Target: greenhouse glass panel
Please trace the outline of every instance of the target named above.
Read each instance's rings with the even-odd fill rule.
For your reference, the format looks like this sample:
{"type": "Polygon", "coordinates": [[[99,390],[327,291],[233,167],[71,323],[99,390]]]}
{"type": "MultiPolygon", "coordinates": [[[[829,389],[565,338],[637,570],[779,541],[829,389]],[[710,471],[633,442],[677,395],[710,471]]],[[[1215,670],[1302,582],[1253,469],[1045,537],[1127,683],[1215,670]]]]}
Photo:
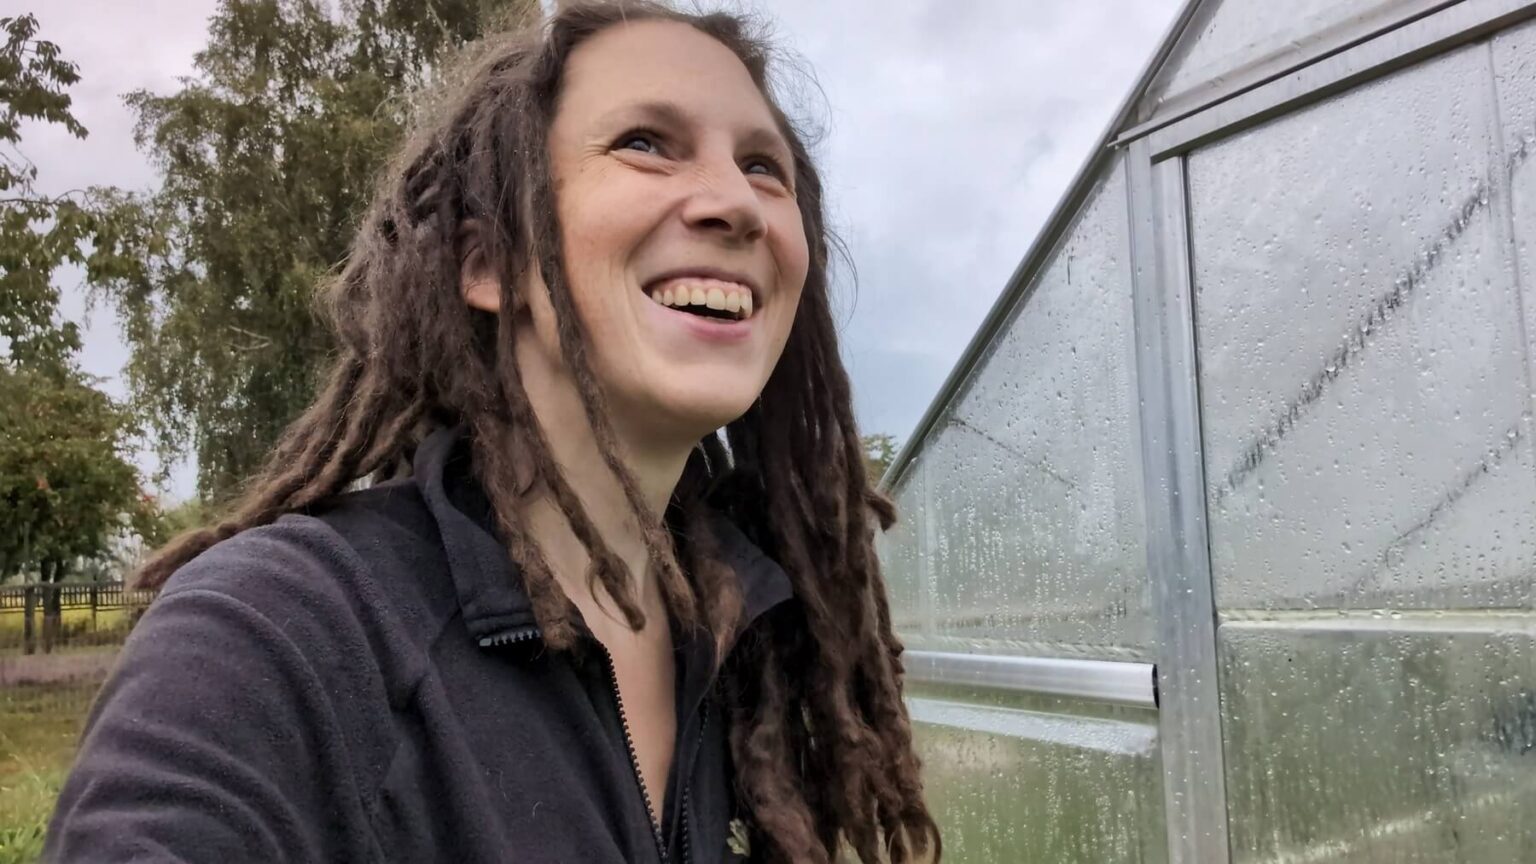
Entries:
{"type": "Polygon", "coordinates": [[[1213,571],[1218,605],[1227,609],[1511,607],[1527,604],[1536,567],[1536,462],[1532,459],[1526,343],[1504,212],[1508,176],[1494,156],[1496,122],[1486,42],[1434,60],[1214,145],[1189,157],[1193,265],[1213,571]]]}
{"type": "Polygon", "coordinates": [[[1234,861],[1502,862],[1536,860],[1536,784],[1527,764],[1536,747],[1536,460],[1533,451],[1527,299],[1522,299],[1518,215],[1529,196],[1519,146],[1532,92],[1517,33],[1455,51],[1214,144],[1188,157],[1192,262],[1212,565],[1218,611],[1219,676],[1231,843],[1234,861]]]}
{"type": "Polygon", "coordinates": [[[945,861],[960,864],[994,864],[998,862],[1093,862],[1097,864],[1154,864],[1166,861],[1155,713],[1142,711],[1125,718],[1068,716],[1002,704],[978,704],[973,699],[951,700],[916,697],[909,704],[925,778],[925,789],[944,838],[945,861]]]}
{"type": "Polygon", "coordinates": [[[1219,633],[1230,836],[1234,862],[1393,862],[1397,864],[1503,864],[1536,861],[1536,774],[1530,767],[1536,752],[1536,629],[1529,614],[1446,615],[1427,621],[1387,614],[1378,619],[1344,617],[1334,621],[1227,621],[1219,633]]]}
{"type": "MultiPolygon", "coordinates": [[[[1145,524],[1139,450],[1124,178],[1118,162],[1092,194],[1021,305],[948,410],[939,419],[918,457],[924,472],[923,508],[932,594],[925,609],[932,611],[907,644],[914,648],[1140,660],[1150,654],[1151,615],[1145,573],[1145,524]]],[[[900,505],[910,511],[914,496],[904,493],[900,505]]]]}
{"type": "Polygon", "coordinates": [[[917,463],[909,468],[900,486],[893,490],[893,497],[900,509],[898,522],[888,531],[876,534],[876,550],[881,562],[891,609],[893,626],[900,632],[917,631],[930,616],[926,611],[925,569],[926,559],[923,533],[927,525],[926,512],[923,503],[923,464],[917,463]]]}

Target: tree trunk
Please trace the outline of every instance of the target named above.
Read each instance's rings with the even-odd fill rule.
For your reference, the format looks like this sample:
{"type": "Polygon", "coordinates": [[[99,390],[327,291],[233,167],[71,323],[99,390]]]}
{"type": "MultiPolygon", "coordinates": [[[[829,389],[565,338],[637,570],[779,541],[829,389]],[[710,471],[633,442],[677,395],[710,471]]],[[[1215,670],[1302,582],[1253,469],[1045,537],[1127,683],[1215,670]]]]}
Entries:
{"type": "Polygon", "coordinates": [[[23,649],[25,655],[33,655],[36,651],[35,619],[37,588],[33,586],[25,586],[24,591],[23,649]]]}
{"type": "Polygon", "coordinates": [[[49,584],[44,586],[43,607],[43,653],[50,653],[60,638],[62,629],[61,585],[64,573],[63,561],[54,561],[43,570],[44,581],[49,584]]]}

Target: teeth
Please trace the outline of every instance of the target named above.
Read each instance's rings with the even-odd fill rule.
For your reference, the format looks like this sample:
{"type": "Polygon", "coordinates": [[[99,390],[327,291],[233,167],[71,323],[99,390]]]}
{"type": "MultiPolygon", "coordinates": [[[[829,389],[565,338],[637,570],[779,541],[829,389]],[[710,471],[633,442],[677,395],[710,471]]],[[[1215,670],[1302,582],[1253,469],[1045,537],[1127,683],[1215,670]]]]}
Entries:
{"type": "Polygon", "coordinates": [[[649,295],[653,301],[664,306],[675,307],[699,306],[732,313],[737,320],[743,320],[751,316],[754,304],[750,291],[734,288],[729,291],[715,285],[679,284],[653,290],[649,295]]]}

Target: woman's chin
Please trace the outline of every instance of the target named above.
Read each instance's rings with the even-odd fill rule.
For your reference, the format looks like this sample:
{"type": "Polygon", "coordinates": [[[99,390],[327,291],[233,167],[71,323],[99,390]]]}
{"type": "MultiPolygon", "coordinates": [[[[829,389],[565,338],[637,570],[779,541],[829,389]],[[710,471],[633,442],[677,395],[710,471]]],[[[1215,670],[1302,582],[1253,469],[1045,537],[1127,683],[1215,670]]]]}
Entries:
{"type": "Polygon", "coordinates": [[[748,411],[755,400],[751,394],[734,395],[716,393],[707,398],[692,398],[685,400],[675,400],[655,405],[655,413],[651,416],[657,420],[665,418],[662,425],[678,430],[679,438],[692,443],[738,419],[748,411]]]}

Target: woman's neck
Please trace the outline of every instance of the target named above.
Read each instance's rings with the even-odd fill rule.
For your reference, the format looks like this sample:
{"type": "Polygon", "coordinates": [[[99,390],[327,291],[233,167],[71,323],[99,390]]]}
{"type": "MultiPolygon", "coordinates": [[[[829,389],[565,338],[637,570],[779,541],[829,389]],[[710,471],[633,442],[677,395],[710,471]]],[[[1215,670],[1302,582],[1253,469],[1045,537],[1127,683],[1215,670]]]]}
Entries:
{"type": "MultiPolygon", "coordinates": [[[[658,587],[648,565],[649,556],[642,529],[619,481],[607,464],[574,381],[538,358],[520,356],[525,390],[546,436],[553,460],[608,547],[625,563],[633,581],[633,597],[643,609],[651,605],[658,587]]],[[[533,494],[523,514],[566,594],[587,590],[585,575],[589,559],[581,542],[576,538],[557,501],[547,489],[533,494]]],[[[629,470],[654,517],[663,516],[688,457],[692,445],[643,446],[619,424],[613,429],[617,454],[629,470]]]]}

